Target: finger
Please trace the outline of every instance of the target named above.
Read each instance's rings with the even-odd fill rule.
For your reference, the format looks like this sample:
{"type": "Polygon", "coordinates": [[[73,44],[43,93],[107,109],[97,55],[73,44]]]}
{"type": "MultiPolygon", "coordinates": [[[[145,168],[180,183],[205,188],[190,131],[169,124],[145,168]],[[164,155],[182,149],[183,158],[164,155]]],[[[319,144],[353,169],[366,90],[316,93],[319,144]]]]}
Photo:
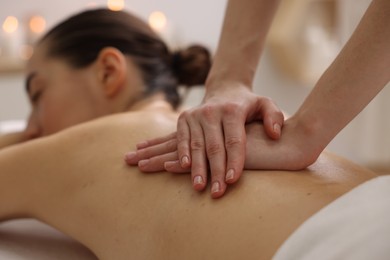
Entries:
{"type": "Polygon", "coordinates": [[[244,166],[246,153],[246,139],[245,124],[245,120],[244,116],[239,114],[235,115],[233,114],[235,118],[231,117],[227,117],[223,122],[223,126],[225,135],[225,144],[227,157],[226,170],[226,174],[225,179],[226,183],[233,183],[237,181],[241,177],[244,166]],[[242,116],[242,120],[240,123],[239,117],[242,116]]]}
{"type": "Polygon", "coordinates": [[[279,139],[281,135],[281,130],[284,123],[284,116],[282,112],[278,107],[271,99],[262,97],[260,101],[261,105],[260,104],[261,107],[260,112],[263,119],[264,128],[267,135],[271,138],[275,140],[279,139]]]}
{"type": "Polygon", "coordinates": [[[176,150],[175,152],[170,153],[162,155],[139,161],[138,164],[139,169],[143,172],[147,173],[148,172],[152,172],[165,171],[164,164],[168,161],[173,161],[178,159],[176,150]]]}
{"type": "Polygon", "coordinates": [[[136,143],[136,148],[139,149],[143,149],[147,147],[162,143],[169,141],[167,140],[175,139],[176,137],[176,132],[170,134],[165,136],[152,139],[143,141],[137,144],[136,143]]]}
{"type": "Polygon", "coordinates": [[[207,157],[210,169],[211,177],[211,197],[216,198],[221,197],[224,193],[226,189],[225,177],[226,169],[226,154],[224,138],[224,134],[222,126],[221,119],[212,114],[208,110],[204,110],[202,120],[201,118],[201,123],[204,133],[206,152],[207,157]]]}
{"type": "Polygon", "coordinates": [[[166,171],[173,173],[187,173],[191,172],[191,169],[189,168],[182,168],[179,160],[175,160],[177,161],[169,161],[165,162],[164,167],[166,171]]]}
{"type": "Polygon", "coordinates": [[[125,161],[130,165],[136,165],[141,160],[149,159],[150,158],[161,155],[169,153],[176,151],[177,145],[177,140],[175,139],[170,139],[166,141],[167,142],[157,144],[125,154],[125,161]]]}
{"type": "Polygon", "coordinates": [[[191,177],[194,189],[199,191],[204,189],[206,185],[207,181],[207,163],[205,147],[205,144],[202,127],[196,122],[191,122],[193,123],[189,123],[191,139],[190,143],[191,155],[191,177]]]}
{"type": "Polygon", "coordinates": [[[183,112],[181,116],[179,117],[177,125],[177,146],[179,161],[180,163],[182,168],[186,168],[188,169],[191,165],[190,141],[191,140],[190,131],[187,121],[187,113],[189,112],[183,112]]]}

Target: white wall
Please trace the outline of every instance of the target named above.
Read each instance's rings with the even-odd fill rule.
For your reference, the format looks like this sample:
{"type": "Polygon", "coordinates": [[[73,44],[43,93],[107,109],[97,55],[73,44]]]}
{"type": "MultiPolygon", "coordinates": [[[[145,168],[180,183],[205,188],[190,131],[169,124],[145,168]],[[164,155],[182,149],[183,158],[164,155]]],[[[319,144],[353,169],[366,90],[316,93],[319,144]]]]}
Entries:
{"type": "MultiPolygon", "coordinates": [[[[226,0],[126,0],[127,9],[135,12],[146,19],[151,12],[158,10],[163,11],[167,16],[174,32],[174,45],[185,45],[191,43],[202,43],[211,49],[215,50],[219,35],[226,4],[226,0]]],[[[390,91],[388,86],[369,106],[366,110],[338,135],[328,148],[353,160],[366,165],[374,162],[385,163],[390,162],[390,121],[384,112],[390,113],[390,106],[387,101],[390,97],[390,91]]],[[[295,112],[310,90],[310,86],[306,86],[289,78],[279,70],[266,46],[256,78],[254,90],[259,94],[273,98],[284,110],[291,114],[295,112]]],[[[91,1],[85,0],[50,1],[46,0],[36,0],[29,2],[20,0],[0,2],[0,22],[8,15],[13,15],[22,19],[28,15],[35,12],[44,16],[50,26],[69,15],[84,8],[91,1]]],[[[0,120],[15,119],[22,119],[26,117],[29,109],[24,96],[23,73],[6,75],[0,73],[0,120]]],[[[341,26],[343,42],[349,37],[365,9],[369,0],[340,0],[342,4],[342,16],[344,20],[341,26]]],[[[196,104],[201,100],[203,89],[196,89],[190,93],[186,103],[191,106],[196,104]]],[[[104,0],[94,1],[100,5],[106,5],[104,0]]]]}
{"type": "Polygon", "coordinates": [[[6,120],[17,119],[24,119],[28,113],[29,107],[25,93],[24,94],[23,76],[19,74],[1,75],[0,73],[0,121],[6,120]]]}

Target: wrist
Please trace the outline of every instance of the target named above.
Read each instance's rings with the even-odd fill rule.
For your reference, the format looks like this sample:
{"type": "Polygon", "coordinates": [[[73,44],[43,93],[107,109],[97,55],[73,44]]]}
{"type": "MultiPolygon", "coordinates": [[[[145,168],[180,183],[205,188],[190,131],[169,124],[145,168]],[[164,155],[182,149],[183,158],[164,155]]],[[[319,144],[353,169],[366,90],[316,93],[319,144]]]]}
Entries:
{"type": "Polygon", "coordinates": [[[286,121],[285,125],[291,127],[295,133],[298,147],[301,151],[302,154],[306,156],[308,161],[314,162],[320,154],[325,148],[329,143],[324,132],[326,128],[318,117],[311,117],[310,114],[307,114],[302,111],[299,111],[286,121]]]}
{"type": "Polygon", "coordinates": [[[252,80],[249,76],[237,75],[233,75],[231,72],[230,74],[228,69],[224,71],[220,71],[217,73],[210,73],[210,74],[206,81],[205,85],[207,92],[217,92],[221,93],[221,90],[227,90],[231,89],[236,90],[240,89],[245,90],[252,91],[252,80]]]}
{"type": "MultiPolygon", "coordinates": [[[[248,89],[252,89],[253,80],[256,70],[256,64],[251,65],[245,60],[240,59],[232,55],[227,57],[223,55],[218,56],[218,53],[214,59],[215,61],[206,80],[206,88],[218,88],[223,83],[235,83],[246,86],[248,89]]],[[[229,84],[226,85],[229,86],[229,84]]]]}
{"type": "Polygon", "coordinates": [[[204,101],[209,99],[228,100],[232,101],[240,99],[240,97],[249,95],[247,93],[253,94],[250,86],[249,86],[243,82],[235,80],[223,78],[212,80],[206,83],[206,91],[203,99],[204,101]]]}

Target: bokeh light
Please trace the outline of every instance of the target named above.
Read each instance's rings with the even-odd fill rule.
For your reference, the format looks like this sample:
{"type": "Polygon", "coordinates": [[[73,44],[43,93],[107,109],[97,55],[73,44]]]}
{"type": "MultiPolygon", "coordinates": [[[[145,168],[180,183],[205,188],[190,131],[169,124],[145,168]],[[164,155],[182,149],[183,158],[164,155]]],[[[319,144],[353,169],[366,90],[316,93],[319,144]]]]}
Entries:
{"type": "Polygon", "coordinates": [[[167,19],[164,13],[163,13],[159,11],[156,11],[151,13],[148,20],[149,24],[155,31],[160,32],[166,28],[167,24],[167,19]]]}
{"type": "Polygon", "coordinates": [[[18,22],[17,18],[13,16],[8,16],[5,20],[2,27],[3,27],[3,30],[7,33],[11,33],[15,32],[18,28],[19,23],[18,22]]]}
{"type": "Polygon", "coordinates": [[[46,27],[46,20],[41,16],[39,16],[35,15],[37,16],[32,16],[29,21],[29,27],[31,31],[37,34],[39,34],[43,33],[46,27]]]}
{"type": "Polygon", "coordinates": [[[119,11],[124,9],[125,5],[125,4],[124,0],[108,0],[107,2],[107,6],[110,10],[115,11],[119,11]]]}

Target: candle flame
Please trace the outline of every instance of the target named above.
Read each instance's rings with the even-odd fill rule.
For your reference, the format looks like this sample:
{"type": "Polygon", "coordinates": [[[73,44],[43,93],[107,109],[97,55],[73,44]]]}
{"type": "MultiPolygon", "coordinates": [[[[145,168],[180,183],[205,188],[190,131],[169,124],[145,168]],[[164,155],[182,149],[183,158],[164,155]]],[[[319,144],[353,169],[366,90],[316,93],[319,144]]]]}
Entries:
{"type": "Polygon", "coordinates": [[[16,17],[12,16],[8,16],[5,20],[2,27],[3,27],[3,30],[7,33],[11,33],[15,32],[18,28],[18,21],[16,17]]]}
{"type": "Polygon", "coordinates": [[[123,10],[125,5],[124,0],[108,0],[107,3],[108,8],[113,11],[118,11],[123,10]]]}
{"type": "Polygon", "coordinates": [[[160,32],[166,27],[167,23],[167,19],[164,13],[163,13],[159,11],[154,11],[156,12],[151,13],[148,20],[149,22],[149,24],[155,31],[160,32]]]}
{"type": "Polygon", "coordinates": [[[45,19],[41,16],[32,16],[29,21],[29,27],[31,31],[38,34],[42,33],[45,29],[46,27],[46,23],[45,19]]]}

